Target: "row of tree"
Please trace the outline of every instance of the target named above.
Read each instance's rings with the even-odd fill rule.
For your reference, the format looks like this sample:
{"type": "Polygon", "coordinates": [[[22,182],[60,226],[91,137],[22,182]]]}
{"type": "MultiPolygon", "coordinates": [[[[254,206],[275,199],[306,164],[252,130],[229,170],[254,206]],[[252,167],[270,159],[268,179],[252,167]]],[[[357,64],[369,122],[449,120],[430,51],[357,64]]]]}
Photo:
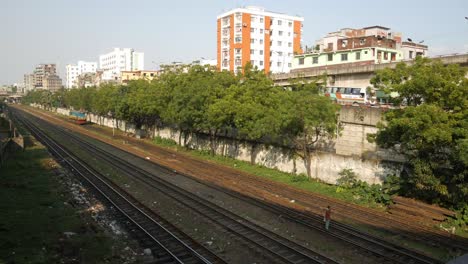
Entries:
{"type": "MultiPolygon", "coordinates": [[[[102,115],[108,115],[134,123],[138,127],[151,127],[169,124],[180,130],[185,141],[191,133],[204,133],[210,135],[211,149],[214,154],[215,139],[221,135],[229,135],[236,138],[253,142],[274,143],[289,147],[294,154],[302,158],[310,175],[310,165],[311,155],[320,139],[335,137],[339,131],[337,117],[339,107],[331,102],[327,97],[321,96],[316,82],[308,83],[296,82],[288,90],[275,86],[267,76],[247,65],[242,75],[235,76],[228,72],[219,72],[202,67],[191,67],[188,72],[167,72],[151,83],[143,81],[134,81],[125,86],[105,85],[98,88],[86,88],[63,91],[53,94],[45,92],[31,92],[23,99],[25,103],[35,102],[48,106],[72,107],[76,109],[83,109],[102,115]]],[[[398,108],[386,112],[384,122],[380,123],[376,134],[368,137],[382,147],[394,149],[404,155],[407,161],[402,174],[400,194],[459,208],[468,205],[468,89],[467,70],[457,65],[444,65],[440,62],[418,57],[412,65],[401,63],[394,69],[379,70],[371,81],[374,87],[387,93],[396,92],[400,95],[390,99],[398,108]]]]}
{"type": "Polygon", "coordinates": [[[311,155],[320,139],[336,137],[337,133],[337,115],[339,107],[331,102],[328,97],[321,96],[316,82],[306,83],[296,82],[289,90],[275,85],[262,71],[258,71],[247,65],[241,75],[234,75],[228,72],[220,72],[206,67],[196,66],[189,68],[187,72],[179,71],[167,71],[151,83],[143,80],[129,82],[128,85],[104,85],[98,88],[93,87],[58,91],[52,94],[46,91],[31,92],[23,99],[23,103],[38,103],[48,107],[69,107],[88,111],[105,116],[110,116],[133,123],[138,128],[153,128],[157,126],[172,126],[180,131],[179,143],[184,142],[194,133],[203,133],[209,135],[212,154],[214,154],[217,138],[222,135],[227,135],[252,142],[254,149],[259,142],[287,146],[293,154],[302,157],[310,177],[310,167],[311,155]]]}

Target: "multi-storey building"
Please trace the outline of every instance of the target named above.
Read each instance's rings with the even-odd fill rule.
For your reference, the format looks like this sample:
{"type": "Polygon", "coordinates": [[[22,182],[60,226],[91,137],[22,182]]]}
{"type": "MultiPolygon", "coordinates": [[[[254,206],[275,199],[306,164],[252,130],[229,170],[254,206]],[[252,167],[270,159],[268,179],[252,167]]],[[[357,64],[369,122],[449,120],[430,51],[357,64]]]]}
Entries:
{"type": "Polygon", "coordinates": [[[401,33],[391,32],[389,28],[378,26],[373,26],[360,29],[354,29],[346,28],[336,32],[329,33],[324,37],[318,40],[312,48],[306,48],[305,53],[294,57],[293,64],[293,71],[300,70],[305,68],[320,67],[326,68],[335,67],[349,67],[355,65],[363,65],[385,63],[400,61],[406,59],[413,59],[417,55],[426,56],[427,52],[427,46],[410,42],[402,42],[401,33]]]}
{"type": "Polygon", "coordinates": [[[255,67],[268,73],[289,72],[294,54],[302,54],[301,42],[302,28],[303,17],[291,16],[283,14],[266,11],[262,8],[258,7],[247,7],[245,8],[237,8],[222,14],[217,17],[217,65],[220,70],[226,70],[237,72],[249,62],[255,67]]]}
{"type": "Polygon", "coordinates": [[[69,64],[66,67],[66,88],[69,88],[78,87],[78,82],[77,84],[78,76],[84,73],[92,73],[96,72],[97,68],[97,64],[96,62],[92,62],[78,61],[77,65],[73,65],[69,64]]]}
{"type": "Polygon", "coordinates": [[[35,69],[33,75],[34,73],[34,79],[35,85],[34,83],[35,88],[43,88],[43,78],[46,76],[51,75],[55,75],[57,74],[56,69],[56,65],[54,64],[39,64],[35,69]]]}
{"type": "Polygon", "coordinates": [[[103,72],[102,80],[119,80],[121,71],[129,71],[144,70],[144,53],[140,52],[136,52],[132,49],[128,48],[116,48],[111,52],[99,56],[99,67],[103,72]]]}
{"type": "Polygon", "coordinates": [[[57,75],[46,75],[43,79],[43,84],[42,88],[53,92],[60,90],[63,86],[62,87],[62,82],[61,78],[57,75]]]}
{"type": "Polygon", "coordinates": [[[24,74],[24,84],[25,90],[24,92],[26,93],[34,89],[35,87],[34,74],[24,74]]]}

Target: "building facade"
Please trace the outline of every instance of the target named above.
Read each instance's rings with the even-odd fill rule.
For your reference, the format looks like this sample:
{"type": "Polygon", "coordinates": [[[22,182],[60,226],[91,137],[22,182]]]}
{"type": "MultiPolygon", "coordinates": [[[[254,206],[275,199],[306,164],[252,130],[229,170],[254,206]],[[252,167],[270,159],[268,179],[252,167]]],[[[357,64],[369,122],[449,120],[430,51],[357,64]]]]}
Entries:
{"type": "Polygon", "coordinates": [[[35,86],[34,74],[24,74],[24,84],[25,90],[24,92],[26,93],[30,91],[34,90],[35,86]]]}
{"type": "Polygon", "coordinates": [[[66,67],[66,88],[70,88],[79,87],[78,84],[78,76],[85,73],[93,73],[97,71],[97,64],[96,62],[92,62],[78,61],[79,62],[75,65],[68,64],[66,67]]]}
{"type": "Polygon", "coordinates": [[[130,81],[135,80],[144,80],[151,81],[156,78],[160,75],[160,71],[144,70],[140,70],[142,71],[122,71],[120,80],[122,84],[126,84],[130,81]]]}
{"type": "Polygon", "coordinates": [[[411,41],[403,41],[401,45],[401,50],[403,54],[403,59],[406,60],[410,60],[414,59],[418,56],[426,57],[427,55],[428,46],[424,45],[420,43],[414,43],[411,41]]]}
{"type": "Polygon", "coordinates": [[[57,73],[55,64],[40,64],[36,66],[36,67],[33,74],[34,76],[34,84],[35,88],[42,89],[43,87],[43,79],[47,76],[52,75],[56,75],[57,73]]]}
{"type": "Polygon", "coordinates": [[[63,89],[61,78],[57,75],[46,75],[43,79],[43,84],[42,89],[48,90],[52,92],[54,92],[60,90],[62,87],[63,89]]]}
{"type": "Polygon", "coordinates": [[[144,53],[140,52],[136,52],[132,49],[128,48],[114,48],[114,50],[108,53],[99,56],[99,67],[103,72],[102,76],[103,80],[118,80],[120,77],[122,71],[135,71],[144,69],[144,53]]]}
{"type": "Polygon", "coordinates": [[[89,72],[83,73],[77,76],[77,80],[76,81],[77,87],[89,87],[96,86],[96,87],[100,86],[102,82],[103,82],[102,77],[103,72],[98,70],[94,72],[89,72]]]}
{"type": "Polygon", "coordinates": [[[247,7],[245,8],[237,8],[222,14],[217,17],[217,67],[221,70],[228,70],[236,73],[249,62],[255,67],[268,73],[289,72],[294,54],[302,54],[301,42],[303,17],[291,16],[283,14],[266,11],[262,8],[258,7],[247,7]]]}
{"type": "Polygon", "coordinates": [[[347,67],[394,62],[409,59],[414,59],[417,55],[426,56],[427,52],[427,46],[410,42],[402,42],[401,33],[393,32],[388,28],[380,26],[373,26],[360,29],[356,29],[346,28],[336,32],[329,33],[324,37],[318,40],[313,47],[307,48],[304,54],[294,56],[293,64],[293,72],[309,68],[314,68],[347,67]]]}

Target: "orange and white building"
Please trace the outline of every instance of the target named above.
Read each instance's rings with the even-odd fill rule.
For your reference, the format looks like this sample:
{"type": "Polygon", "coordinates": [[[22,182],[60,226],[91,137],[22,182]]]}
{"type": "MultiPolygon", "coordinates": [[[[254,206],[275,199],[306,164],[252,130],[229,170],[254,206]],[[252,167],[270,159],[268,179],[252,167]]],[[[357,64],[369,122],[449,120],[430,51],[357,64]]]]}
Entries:
{"type": "Polygon", "coordinates": [[[217,17],[217,67],[221,70],[228,70],[237,73],[248,62],[267,73],[272,73],[289,72],[292,66],[292,60],[295,54],[302,54],[301,42],[303,17],[291,16],[273,12],[266,11],[262,8],[249,6],[244,8],[237,8],[222,14],[217,17]]]}

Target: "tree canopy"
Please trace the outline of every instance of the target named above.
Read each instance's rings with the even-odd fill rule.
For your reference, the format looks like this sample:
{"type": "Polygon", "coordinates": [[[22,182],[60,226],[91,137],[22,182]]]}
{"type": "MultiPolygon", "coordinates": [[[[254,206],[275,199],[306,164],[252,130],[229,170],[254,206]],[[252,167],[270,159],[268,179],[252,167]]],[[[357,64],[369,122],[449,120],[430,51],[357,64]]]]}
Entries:
{"type": "Polygon", "coordinates": [[[385,122],[379,124],[379,130],[375,136],[377,144],[386,148],[392,148],[405,156],[407,160],[402,178],[406,195],[415,196],[428,201],[458,207],[464,206],[468,200],[468,154],[468,81],[466,77],[467,70],[455,64],[447,66],[438,61],[418,57],[412,65],[401,63],[394,69],[386,69],[376,72],[375,76],[371,81],[374,86],[387,92],[396,92],[400,95],[392,100],[396,106],[402,107],[388,111],[385,115],[385,122]]]}
{"type": "MultiPolygon", "coordinates": [[[[94,87],[64,90],[53,94],[47,91],[32,91],[24,98],[23,103],[38,103],[52,107],[62,106],[91,112],[104,116],[110,116],[133,123],[138,128],[152,128],[163,124],[180,130],[179,144],[184,138],[184,146],[191,133],[203,133],[209,135],[212,153],[215,154],[215,141],[221,134],[248,141],[252,143],[254,154],[257,143],[275,144],[301,150],[299,156],[305,159],[305,164],[310,167],[310,154],[321,137],[333,137],[336,130],[336,113],[338,109],[328,98],[319,95],[316,84],[295,83],[291,89],[275,86],[269,76],[247,64],[240,75],[234,75],[228,71],[220,72],[202,65],[178,70],[168,70],[157,79],[150,82],[141,80],[131,81],[126,85],[116,85],[106,84],[98,88],[94,87]]],[[[253,155],[251,161],[256,161],[253,155]]]]}

